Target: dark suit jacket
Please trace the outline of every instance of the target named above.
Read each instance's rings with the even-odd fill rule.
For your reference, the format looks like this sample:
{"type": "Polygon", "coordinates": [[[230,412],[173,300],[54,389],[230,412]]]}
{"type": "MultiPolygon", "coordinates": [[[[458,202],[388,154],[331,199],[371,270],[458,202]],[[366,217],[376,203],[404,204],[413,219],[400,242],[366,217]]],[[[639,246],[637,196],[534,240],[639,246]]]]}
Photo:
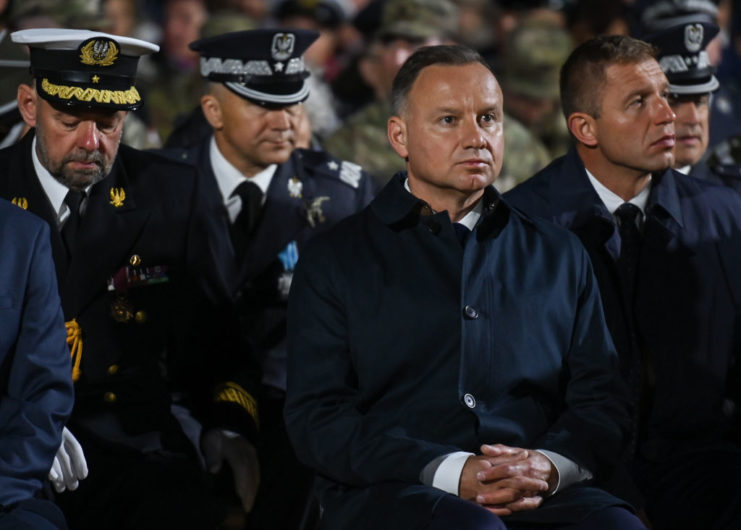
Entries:
{"type": "Polygon", "coordinates": [[[219,425],[251,436],[256,428],[250,401],[241,391],[222,387],[228,381],[248,387],[246,379],[239,379],[250,356],[237,350],[237,325],[227,288],[233,271],[216,260],[226,242],[212,220],[199,207],[199,192],[193,168],[122,145],[110,174],[91,188],[76,240],[77,246],[69,266],[53,210],[34,171],[31,155],[31,133],[19,143],[0,152],[0,197],[26,199],[29,210],[47,221],[51,228],[51,239],[65,319],[76,319],[83,332],[82,374],[76,385],[76,405],[69,425],[73,433],[114,445],[123,444],[142,450],[180,447],[184,439],[170,411],[171,396],[176,394],[205,426],[219,425]],[[113,200],[117,190],[120,201],[113,200]]]}
{"type": "MultiPolygon", "coordinates": [[[[286,301],[294,267],[307,242],[345,217],[360,210],[369,203],[373,195],[373,179],[357,165],[339,160],[324,151],[296,149],[286,162],[278,167],[270,184],[258,224],[250,239],[243,262],[238,264],[238,280],[233,289],[237,296],[243,331],[260,359],[264,359],[270,350],[284,347],[286,328],[286,301]]],[[[202,197],[211,216],[226,218],[226,209],[212,167],[209,152],[211,135],[204,141],[188,149],[168,150],[167,156],[197,165],[199,172],[199,186],[203,192],[202,197]]],[[[229,255],[221,258],[225,261],[233,258],[229,255]]]]}
{"type": "Polygon", "coordinates": [[[43,221],[0,199],[0,506],[6,506],[33,497],[48,473],[61,438],[61,430],[72,409],[74,397],[71,376],[70,358],[49,243],[48,229],[43,221]]]}
{"type": "MultiPolygon", "coordinates": [[[[419,528],[425,523],[419,515],[373,505],[366,493],[383,484],[419,484],[421,470],[436,457],[460,450],[478,452],[481,443],[497,443],[556,451],[598,475],[610,468],[620,450],[627,416],[613,348],[605,323],[588,258],[576,239],[548,222],[532,221],[513,211],[489,187],[485,196],[485,215],[462,251],[446,212],[421,217],[422,204],[403,188],[404,173],[392,179],[370,206],[311,243],[297,269],[289,305],[289,371],[286,422],[298,456],[321,475],[320,489],[326,519],[351,524],[361,515],[385,520],[368,528],[419,528]]],[[[617,501],[594,487],[582,497],[573,486],[522,517],[551,522],[578,520],[586,511],[617,501]]],[[[429,489],[429,495],[444,495],[443,491],[429,489]]]]}
{"type": "Polygon", "coordinates": [[[608,324],[620,356],[623,372],[633,387],[635,400],[642,381],[653,391],[644,397],[644,407],[650,411],[640,427],[639,453],[642,458],[657,462],[680,456],[685,451],[700,450],[723,439],[737,422],[728,413],[729,400],[738,403],[739,383],[731,369],[741,350],[740,306],[741,300],[741,199],[727,189],[669,170],[654,176],[646,212],[645,237],[638,268],[635,291],[631,300],[622,296],[616,266],[620,243],[614,222],[588,179],[579,155],[573,149],[505,196],[508,201],[529,214],[543,217],[569,229],[579,237],[589,253],[600,288],[608,324]],[[640,370],[641,362],[647,363],[647,369],[640,370]]]}

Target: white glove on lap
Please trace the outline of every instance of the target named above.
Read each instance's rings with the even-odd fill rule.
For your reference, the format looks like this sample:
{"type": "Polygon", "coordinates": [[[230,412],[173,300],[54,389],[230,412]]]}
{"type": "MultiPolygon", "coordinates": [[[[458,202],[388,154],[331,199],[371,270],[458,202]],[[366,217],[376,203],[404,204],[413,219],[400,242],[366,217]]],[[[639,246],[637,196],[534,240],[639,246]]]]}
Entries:
{"type": "Polygon", "coordinates": [[[259,464],[256,451],[252,444],[243,437],[230,431],[211,429],[204,434],[201,444],[206,466],[209,472],[213,474],[218,473],[224,460],[228,462],[232,470],[236,492],[241,501],[244,511],[248,513],[252,510],[260,480],[259,464]]]}
{"type": "Polygon", "coordinates": [[[62,440],[48,475],[49,479],[57,492],[60,493],[68,489],[72,491],[77,489],[79,485],[79,481],[87,477],[88,473],[88,468],[81,445],[68,429],[64,427],[62,433],[62,440]]]}

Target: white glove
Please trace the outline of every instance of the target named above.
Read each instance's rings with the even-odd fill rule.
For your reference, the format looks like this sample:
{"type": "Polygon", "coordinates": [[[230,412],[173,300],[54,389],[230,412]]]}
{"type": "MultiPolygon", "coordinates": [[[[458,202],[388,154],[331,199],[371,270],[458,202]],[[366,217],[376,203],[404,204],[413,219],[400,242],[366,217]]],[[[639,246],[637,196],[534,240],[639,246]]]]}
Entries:
{"type": "Polygon", "coordinates": [[[81,445],[68,429],[64,427],[62,433],[62,440],[48,475],[49,479],[57,492],[60,493],[68,489],[72,491],[77,489],[79,485],[79,481],[87,477],[88,473],[88,468],[81,445]]]}
{"type": "Polygon", "coordinates": [[[206,466],[210,473],[215,474],[220,470],[224,460],[228,461],[233,473],[235,490],[241,501],[244,510],[247,514],[252,510],[260,481],[259,464],[255,447],[243,437],[230,431],[211,429],[204,434],[201,444],[206,466]]]}

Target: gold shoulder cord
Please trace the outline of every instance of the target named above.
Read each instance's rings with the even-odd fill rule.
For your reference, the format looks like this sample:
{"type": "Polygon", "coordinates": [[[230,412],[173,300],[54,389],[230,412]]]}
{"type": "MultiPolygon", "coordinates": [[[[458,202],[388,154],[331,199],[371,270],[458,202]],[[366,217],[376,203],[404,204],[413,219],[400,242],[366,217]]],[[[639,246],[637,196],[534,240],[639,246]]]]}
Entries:
{"type": "Polygon", "coordinates": [[[83,342],[82,339],[82,331],[75,318],[66,322],[65,323],[67,334],[67,343],[70,347],[70,352],[73,364],[72,371],[72,376],[73,382],[77,382],[79,380],[81,372],[80,366],[81,362],[83,342]]]}

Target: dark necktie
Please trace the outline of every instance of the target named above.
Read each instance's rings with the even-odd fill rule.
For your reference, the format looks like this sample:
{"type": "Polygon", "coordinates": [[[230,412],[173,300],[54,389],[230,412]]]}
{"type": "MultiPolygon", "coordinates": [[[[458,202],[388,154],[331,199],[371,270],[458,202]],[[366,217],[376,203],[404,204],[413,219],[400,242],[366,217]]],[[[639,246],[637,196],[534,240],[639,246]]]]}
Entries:
{"type": "Polygon", "coordinates": [[[618,260],[618,264],[628,299],[631,301],[642,240],[642,235],[638,225],[642,220],[642,211],[636,206],[629,203],[624,203],[614,212],[618,222],[619,233],[621,240],[620,256],[618,260]]]}
{"type": "Polygon", "coordinates": [[[453,227],[455,231],[457,237],[461,245],[464,246],[466,238],[471,231],[464,225],[460,223],[453,223],[453,227]]]}
{"type": "Polygon", "coordinates": [[[71,259],[75,243],[76,235],[79,229],[80,219],[80,208],[86,192],[77,190],[70,189],[65,197],[64,202],[68,207],[70,212],[61,230],[61,235],[64,242],[68,257],[71,259]]]}
{"type": "Polygon", "coordinates": [[[246,180],[239,184],[232,194],[232,196],[238,195],[243,205],[232,226],[231,234],[232,240],[238,259],[242,258],[251,234],[254,230],[260,214],[263,194],[260,188],[254,183],[246,180]]]}

